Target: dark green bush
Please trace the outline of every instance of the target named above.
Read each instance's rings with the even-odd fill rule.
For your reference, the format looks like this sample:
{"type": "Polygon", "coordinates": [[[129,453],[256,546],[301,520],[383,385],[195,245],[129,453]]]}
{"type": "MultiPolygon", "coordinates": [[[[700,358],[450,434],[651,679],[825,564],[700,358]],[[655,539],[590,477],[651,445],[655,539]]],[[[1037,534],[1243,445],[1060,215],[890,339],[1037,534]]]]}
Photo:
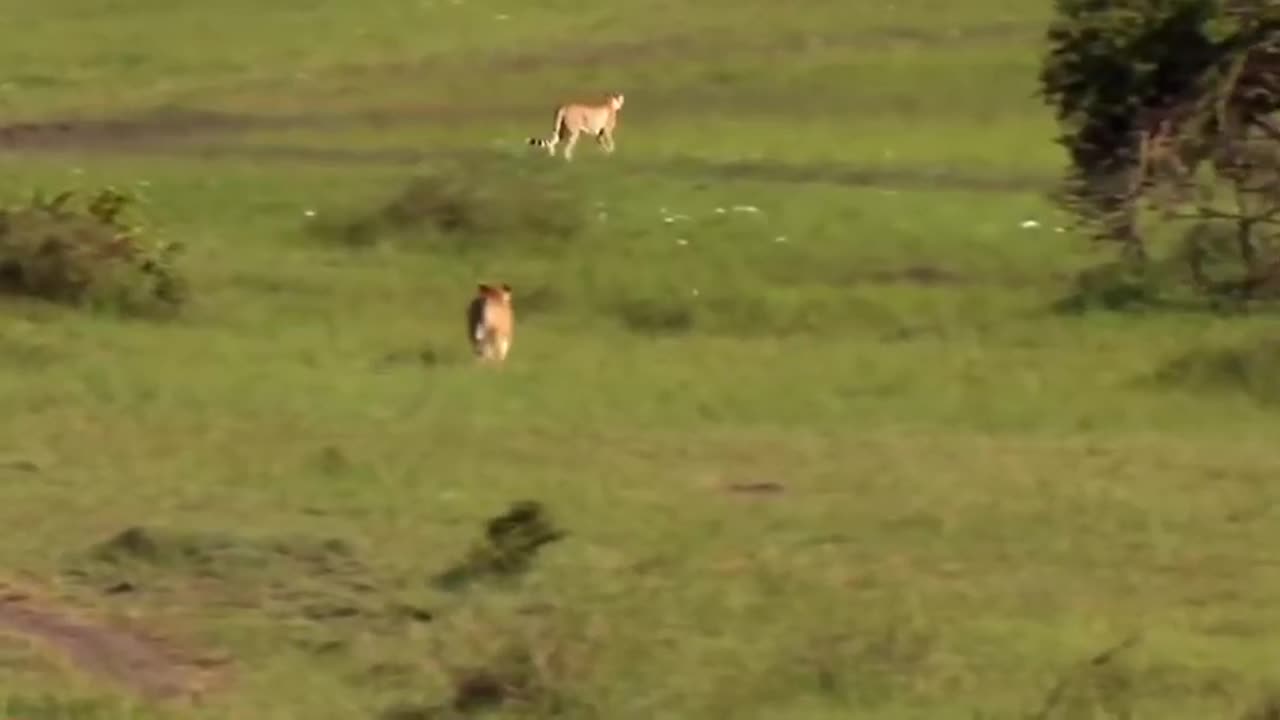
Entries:
{"type": "Polygon", "coordinates": [[[1098,239],[1116,241],[1122,263],[1092,272],[1082,280],[1081,293],[1099,301],[1092,304],[1112,308],[1151,305],[1152,295],[1187,295],[1212,305],[1272,299],[1273,267],[1280,260],[1268,234],[1280,203],[1275,177],[1280,176],[1280,136],[1273,118],[1280,105],[1280,3],[1263,0],[1054,0],[1055,17],[1047,33],[1047,47],[1039,76],[1041,94],[1056,114],[1061,132],[1059,139],[1071,161],[1063,184],[1052,196],[1098,239]],[[1164,265],[1182,262],[1179,273],[1133,270],[1138,264],[1164,265]],[[1171,286],[1154,287],[1167,279],[1171,286]]]}
{"type": "Polygon", "coordinates": [[[144,243],[142,228],[123,219],[133,198],[109,188],[100,191],[81,207],[72,206],[73,192],[64,192],[50,199],[37,193],[27,204],[0,209],[0,292],[74,305],[106,307],[129,313],[176,307],[186,299],[186,285],[173,263],[178,245],[144,243]]]}

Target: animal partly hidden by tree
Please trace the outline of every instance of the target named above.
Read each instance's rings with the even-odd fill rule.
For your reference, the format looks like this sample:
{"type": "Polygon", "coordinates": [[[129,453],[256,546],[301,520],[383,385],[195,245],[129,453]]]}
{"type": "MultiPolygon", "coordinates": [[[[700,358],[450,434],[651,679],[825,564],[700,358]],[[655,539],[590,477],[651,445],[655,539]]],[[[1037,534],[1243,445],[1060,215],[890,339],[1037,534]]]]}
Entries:
{"type": "Polygon", "coordinates": [[[1198,296],[1280,297],[1280,121],[1280,4],[1274,0],[1056,0],[1056,17],[1047,34],[1048,46],[1040,72],[1041,93],[1056,113],[1070,160],[1068,174],[1055,197],[1099,238],[1115,243],[1123,273],[1147,279],[1169,268],[1198,296]]]}

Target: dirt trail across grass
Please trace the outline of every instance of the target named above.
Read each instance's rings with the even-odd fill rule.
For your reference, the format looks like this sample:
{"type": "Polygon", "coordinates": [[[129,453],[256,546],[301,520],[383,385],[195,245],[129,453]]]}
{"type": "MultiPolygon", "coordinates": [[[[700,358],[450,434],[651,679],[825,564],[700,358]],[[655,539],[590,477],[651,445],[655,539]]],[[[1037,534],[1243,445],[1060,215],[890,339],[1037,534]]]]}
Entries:
{"type": "Polygon", "coordinates": [[[37,597],[33,594],[0,581],[0,633],[27,638],[62,655],[77,670],[100,678],[149,700],[195,699],[210,687],[214,676],[210,663],[184,657],[169,645],[138,630],[89,620],[37,597]]]}
{"type": "MultiPolygon", "coordinates": [[[[484,159],[497,151],[478,148],[466,150],[425,150],[407,147],[360,148],[292,144],[216,142],[216,135],[234,134],[236,128],[259,128],[284,119],[225,116],[224,121],[178,127],[160,124],[152,132],[143,121],[106,121],[99,123],[64,123],[62,127],[29,125],[0,128],[0,151],[71,153],[95,152],[180,158],[241,159],[259,162],[301,163],[336,166],[414,167],[433,161],[484,159]]],[[[630,164],[633,170],[689,177],[805,184],[822,184],[901,191],[936,189],[1001,193],[1048,189],[1054,179],[1045,175],[972,173],[949,168],[880,168],[830,164],[799,164],[765,161],[722,161],[693,157],[678,157],[630,164]]]]}
{"type": "Polygon", "coordinates": [[[99,119],[57,119],[0,126],[0,151],[94,149],[127,151],[134,147],[203,136],[235,134],[258,130],[299,128],[306,126],[307,119],[295,116],[273,117],[179,109],[167,109],[135,116],[99,119]]]}

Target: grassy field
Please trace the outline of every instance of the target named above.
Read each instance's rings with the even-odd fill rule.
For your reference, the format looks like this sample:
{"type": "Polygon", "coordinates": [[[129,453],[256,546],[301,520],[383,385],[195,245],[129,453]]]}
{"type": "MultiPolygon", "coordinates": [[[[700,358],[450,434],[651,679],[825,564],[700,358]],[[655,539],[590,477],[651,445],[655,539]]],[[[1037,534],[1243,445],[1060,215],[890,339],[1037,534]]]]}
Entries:
{"type": "Polygon", "coordinates": [[[174,320],[131,319],[6,297],[0,304],[0,583],[122,638],[136,629],[172,654],[122,669],[71,636],[0,618],[0,716],[6,720],[207,718],[340,720],[472,717],[823,719],[830,718],[1250,718],[1279,679],[1278,405],[1273,316],[1065,314],[1054,309],[1076,271],[1097,260],[1044,198],[1063,165],[1051,117],[1033,95],[1047,2],[938,0],[767,2],[420,0],[312,1],[2,0],[0,109],[8,122],[69,124],[0,135],[0,196],[16,202],[33,189],[127,187],[140,194],[150,230],[183,243],[193,300],[174,320]],[[486,521],[520,500],[541,501],[565,537],[542,548],[525,572],[483,575],[459,588],[433,582],[481,541],[486,521]],[[421,225],[355,247],[332,230],[374,212],[419,176],[438,178],[427,198],[459,191],[478,228],[448,236],[421,225]],[[627,93],[614,157],[583,141],[572,165],[523,145],[548,133],[557,100],[615,90],[627,93]],[[520,321],[510,362],[499,372],[472,365],[462,315],[477,280],[510,281],[520,321]],[[206,687],[192,700],[154,700],[167,676],[206,687]]]}

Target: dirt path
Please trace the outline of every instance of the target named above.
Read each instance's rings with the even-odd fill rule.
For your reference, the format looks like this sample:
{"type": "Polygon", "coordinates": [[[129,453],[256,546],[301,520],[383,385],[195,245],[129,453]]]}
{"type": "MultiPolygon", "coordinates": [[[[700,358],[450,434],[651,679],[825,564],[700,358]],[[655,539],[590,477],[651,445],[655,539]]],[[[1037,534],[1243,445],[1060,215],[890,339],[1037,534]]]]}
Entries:
{"type": "MultiPolygon", "coordinates": [[[[166,158],[235,159],[333,167],[354,166],[414,168],[428,161],[482,159],[493,156],[494,151],[482,148],[459,150],[425,150],[408,147],[358,148],[270,143],[238,144],[231,142],[215,143],[208,136],[219,131],[137,137],[128,140],[87,130],[69,132],[59,138],[43,135],[49,131],[41,130],[21,142],[7,144],[9,149],[75,153],[94,151],[166,158]]],[[[1026,191],[1042,191],[1051,188],[1054,178],[1034,173],[997,175],[978,172],[972,173],[951,169],[933,170],[922,168],[877,168],[848,165],[807,165],[762,161],[720,161],[691,157],[676,157],[657,162],[638,161],[631,164],[632,169],[668,173],[696,179],[750,180],[794,184],[820,184],[894,191],[909,191],[942,189],[995,194],[1026,191]]],[[[0,150],[5,149],[4,129],[0,127],[0,150]]]]}
{"type": "Polygon", "coordinates": [[[77,617],[69,611],[39,598],[32,593],[0,581],[0,633],[27,638],[63,656],[75,669],[113,683],[128,691],[150,700],[197,699],[211,686],[214,676],[209,663],[182,657],[174,648],[138,630],[77,617]]]}

